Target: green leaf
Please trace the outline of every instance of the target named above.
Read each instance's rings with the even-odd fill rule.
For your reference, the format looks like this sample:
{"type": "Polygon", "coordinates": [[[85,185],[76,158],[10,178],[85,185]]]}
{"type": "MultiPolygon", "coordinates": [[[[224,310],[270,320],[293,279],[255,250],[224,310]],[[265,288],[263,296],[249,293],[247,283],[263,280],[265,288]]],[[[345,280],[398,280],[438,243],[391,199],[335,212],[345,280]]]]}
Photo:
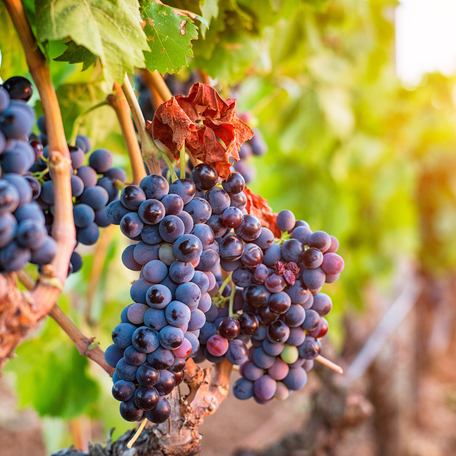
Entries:
{"type": "Polygon", "coordinates": [[[66,418],[71,418],[87,412],[99,394],[99,388],[96,382],[88,373],[88,360],[77,352],[68,337],[52,320],[48,319],[40,336],[25,342],[18,348],[16,357],[7,366],[8,371],[13,371],[16,375],[16,389],[21,407],[32,406],[42,416],[56,416],[66,418]]]}
{"type": "Polygon", "coordinates": [[[60,58],[73,63],[78,62],[83,62],[85,67],[93,65],[95,56],[101,61],[105,80],[110,84],[114,81],[122,81],[126,72],[132,72],[136,67],[144,67],[144,60],[143,51],[147,49],[147,43],[145,35],[141,27],[141,18],[139,12],[139,5],[137,0],[88,0],[77,2],[70,0],[38,0],[36,8],[37,14],[37,35],[42,42],[59,40],[63,39],[68,40],[69,49],[60,58]]]}
{"type": "Polygon", "coordinates": [[[193,56],[192,45],[191,41],[198,37],[197,28],[188,17],[177,14],[174,9],[168,6],[156,3],[152,0],[145,2],[142,6],[142,11],[143,19],[147,22],[144,30],[147,36],[149,46],[149,50],[144,53],[147,68],[151,70],[157,70],[161,72],[176,72],[188,64],[193,56]]]}
{"type": "Polygon", "coordinates": [[[219,9],[218,0],[200,0],[199,4],[202,16],[207,21],[207,25],[202,23],[200,28],[202,37],[204,38],[206,34],[207,29],[210,27],[212,19],[217,17],[219,13],[219,9]]]}
{"type": "Polygon", "coordinates": [[[81,63],[83,64],[82,70],[84,71],[91,66],[96,64],[97,61],[97,57],[87,49],[85,47],[77,45],[77,44],[71,41],[67,45],[67,47],[63,53],[55,59],[56,61],[67,62],[72,64],[81,63]]]}

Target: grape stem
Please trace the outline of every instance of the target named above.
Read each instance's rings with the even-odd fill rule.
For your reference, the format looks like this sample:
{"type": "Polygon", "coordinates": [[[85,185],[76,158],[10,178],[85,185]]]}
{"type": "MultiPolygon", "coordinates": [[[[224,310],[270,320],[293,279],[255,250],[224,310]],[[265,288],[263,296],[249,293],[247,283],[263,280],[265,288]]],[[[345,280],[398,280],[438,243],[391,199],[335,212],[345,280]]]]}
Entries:
{"type": "Polygon", "coordinates": [[[148,420],[147,419],[143,419],[134,435],[133,436],[129,441],[127,444],[127,448],[130,449],[132,448],[134,444],[141,434],[144,429],[146,425],[148,420]]]}
{"type": "Polygon", "coordinates": [[[221,295],[226,287],[231,281],[232,276],[232,272],[230,272],[226,277],[222,283],[218,291],[218,294],[221,295]]]}
{"type": "MultiPolygon", "coordinates": [[[[51,79],[50,71],[44,56],[36,42],[26,16],[23,4],[20,0],[3,0],[22,44],[28,66],[39,93],[48,127],[48,140],[50,155],[49,163],[56,194],[54,221],[52,233],[57,245],[57,255],[47,270],[56,280],[40,280],[35,288],[26,296],[17,295],[17,302],[5,301],[5,307],[10,304],[22,315],[14,325],[10,323],[4,326],[9,331],[2,336],[0,363],[10,355],[16,346],[26,335],[29,329],[34,328],[39,321],[48,314],[54,305],[67,276],[69,262],[75,243],[75,229],[73,221],[73,214],[71,188],[70,182],[71,166],[70,155],[66,141],[60,109],[55,91],[51,79]],[[55,286],[58,282],[61,286],[55,286]]],[[[8,317],[8,311],[3,311],[3,318],[8,317]]],[[[3,285],[11,283],[8,279],[4,279],[3,285]]]]}
{"type": "Polygon", "coordinates": [[[70,143],[71,145],[75,145],[76,139],[79,132],[80,127],[85,117],[92,112],[101,107],[106,106],[108,105],[107,100],[102,100],[104,101],[99,102],[77,116],[74,122],[70,138],[70,143]]]}
{"type": "Polygon", "coordinates": [[[186,165],[186,159],[185,146],[185,142],[184,144],[180,151],[180,156],[179,160],[180,162],[180,177],[181,179],[185,179],[185,177],[186,171],[185,173],[186,165]]]}
{"type": "Polygon", "coordinates": [[[236,287],[232,282],[231,285],[231,290],[229,300],[229,316],[232,317],[235,315],[234,312],[234,300],[236,292],[236,287]]]}
{"type": "Polygon", "coordinates": [[[139,146],[131,117],[130,109],[126,98],[119,84],[116,81],[113,86],[113,93],[107,97],[107,101],[115,111],[126,143],[133,174],[133,184],[139,184],[142,178],[146,176],[146,171],[141,152],[139,146]]]}
{"type": "Polygon", "coordinates": [[[171,176],[172,182],[173,182],[179,179],[174,168],[174,164],[173,163],[169,158],[166,153],[163,153],[161,156],[165,162],[168,168],[168,171],[171,176]]]}
{"type": "Polygon", "coordinates": [[[315,359],[315,361],[321,364],[337,373],[342,374],[344,373],[343,368],[332,361],[328,359],[321,355],[318,355],[315,359]]]}

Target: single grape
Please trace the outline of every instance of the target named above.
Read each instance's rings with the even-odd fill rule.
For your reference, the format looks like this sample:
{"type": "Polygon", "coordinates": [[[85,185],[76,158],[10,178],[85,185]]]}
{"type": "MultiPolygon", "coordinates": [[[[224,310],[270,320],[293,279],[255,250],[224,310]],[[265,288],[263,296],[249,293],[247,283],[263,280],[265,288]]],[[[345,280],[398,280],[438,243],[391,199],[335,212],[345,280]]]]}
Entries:
{"type": "Polygon", "coordinates": [[[138,421],[142,418],[144,413],[142,409],[137,408],[133,400],[128,400],[130,401],[120,403],[120,415],[127,421],[132,421],[130,422],[138,421]]]}
{"type": "Polygon", "coordinates": [[[99,173],[103,173],[109,170],[112,166],[112,154],[108,150],[104,149],[97,149],[92,152],[89,158],[89,164],[95,171],[99,173]]]}
{"type": "Polygon", "coordinates": [[[114,383],[112,389],[112,393],[113,397],[119,401],[127,401],[132,398],[135,391],[135,386],[133,382],[123,380],[119,380],[114,383]]]}
{"type": "Polygon", "coordinates": [[[148,199],[154,199],[161,200],[164,196],[168,194],[168,190],[171,193],[177,193],[171,191],[168,182],[164,177],[157,175],[150,175],[143,178],[140,183],[140,187],[144,192],[148,199]]]}
{"type": "Polygon", "coordinates": [[[277,385],[276,381],[272,379],[269,375],[264,375],[254,382],[253,388],[253,392],[255,399],[257,399],[261,402],[268,401],[273,398],[276,391],[277,385]]]}
{"type": "Polygon", "coordinates": [[[112,339],[115,344],[120,348],[125,348],[131,344],[131,339],[136,329],[134,325],[127,323],[120,323],[113,329],[112,334],[112,339]]]}
{"type": "Polygon", "coordinates": [[[242,400],[246,400],[252,397],[253,395],[253,382],[243,378],[238,378],[240,379],[237,379],[233,386],[233,393],[236,398],[242,400]]]}
{"type": "Polygon", "coordinates": [[[179,328],[168,325],[159,331],[160,344],[163,348],[171,350],[177,348],[182,344],[184,337],[183,331],[179,328]]]}
{"type": "Polygon", "coordinates": [[[143,410],[153,410],[159,402],[159,395],[156,389],[152,388],[141,387],[136,389],[134,396],[134,402],[137,407],[143,410]]]}

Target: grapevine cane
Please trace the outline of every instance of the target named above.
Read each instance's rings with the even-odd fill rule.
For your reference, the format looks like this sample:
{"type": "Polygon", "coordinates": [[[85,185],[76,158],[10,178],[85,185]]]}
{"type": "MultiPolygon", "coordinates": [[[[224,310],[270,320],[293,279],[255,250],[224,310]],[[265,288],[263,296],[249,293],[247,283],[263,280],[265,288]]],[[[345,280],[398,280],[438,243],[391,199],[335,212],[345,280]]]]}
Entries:
{"type": "Polygon", "coordinates": [[[26,334],[26,330],[31,328],[51,311],[66,279],[69,261],[75,242],[75,228],[73,223],[72,200],[70,182],[70,167],[69,153],[65,138],[60,110],[55,91],[52,85],[49,69],[43,55],[38,47],[27,20],[23,5],[19,0],[3,0],[22,43],[28,66],[38,89],[43,105],[43,109],[48,122],[53,127],[49,129],[50,164],[52,177],[56,190],[55,213],[53,228],[53,236],[57,244],[57,253],[51,265],[46,270],[50,277],[42,276],[38,284],[30,294],[30,302],[24,299],[20,302],[16,301],[15,305],[21,308],[22,316],[21,328],[3,339],[8,344],[2,347],[2,353],[7,357],[26,334]],[[29,303],[34,303],[33,309],[29,303]]]}

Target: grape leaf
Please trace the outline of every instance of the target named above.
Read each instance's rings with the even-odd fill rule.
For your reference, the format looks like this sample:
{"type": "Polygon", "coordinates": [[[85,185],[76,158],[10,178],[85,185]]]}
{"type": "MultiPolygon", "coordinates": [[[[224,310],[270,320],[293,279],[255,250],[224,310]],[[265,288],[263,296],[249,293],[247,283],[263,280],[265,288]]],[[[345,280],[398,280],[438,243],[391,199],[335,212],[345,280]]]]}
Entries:
{"type": "Polygon", "coordinates": [[[199,5],[203,18],[205,19],[208,25],[202,24],[200,28],[202,37],[204,38],[207,30],[210,26],[212,19],[217,17],[219,13],[219,9],[218,0],[200,0],[199,5]]]}
{"type": "Polygon", "coordinates": [[[197,28],[187,16],[177,14],[173,8],[150,0],[142,3],[142,15],[145,22],[144,32],[146,32],[149,48],[144,54],[147,68],[151,70],[157,70],[161,72],[176,72],[188,64],[193,56],[192,45],[191,41],[196,39],[198,35],[197,28]]]}
{"type": "Polygon", "coordinates": [[[131,72],[137,67],[144,67],[143,51],[147,49],[146,37],[141,27],[141,18],[139,12],[139,5],[137,0],[119,0],[115,2],[108,0],[86,0],[82,2],[75,2],[71,0],[37,0],[36,9],[37,34],[40,42],[59,40],[63,39],[68,41],[69,48],[59,59],[66,59],[71,63],[82,62],[86,67],[93,64],[96,56],[102,63],[105,80],[110,84],[114,81],[122,81],[126,72],[131,72]]]}
{"type": "Polygon", "coordinates": [[[87,49],[82,46],[80,46],[75,43],[71,41],[67,43],[67,47],[63,53],[54,60],[58,61],[67,62],[73,64],[78,63],[82,63],[83,65],[82,69],[83,71],[87,69],[91,66],[96,64],[98,58],[87,49]]]}

